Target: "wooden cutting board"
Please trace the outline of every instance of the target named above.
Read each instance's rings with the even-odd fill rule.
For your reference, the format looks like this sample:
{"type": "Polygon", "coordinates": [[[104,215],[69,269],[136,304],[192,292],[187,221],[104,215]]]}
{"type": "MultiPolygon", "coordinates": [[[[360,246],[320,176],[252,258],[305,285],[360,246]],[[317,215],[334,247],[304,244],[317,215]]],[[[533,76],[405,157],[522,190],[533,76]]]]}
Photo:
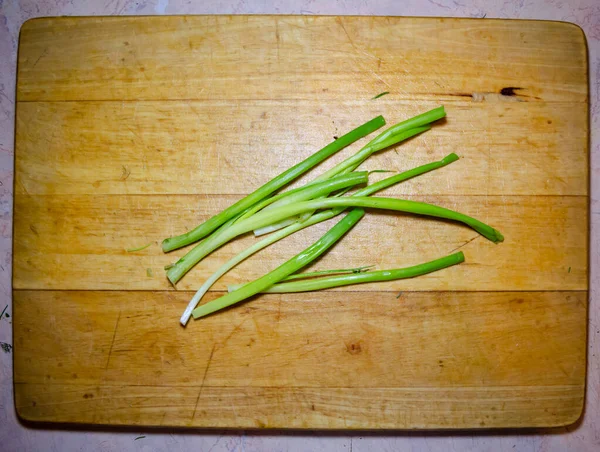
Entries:
{"type": "MultiPolygon", "coordinates": [[[[582,413],[585,386],[588,277],[588,85],[586,44],[582,30],[567,22],[371,17],[197,16],[179,17],[44,18],[26,22],[21,31],[18,65],[13,285],[14,307],[15,394],[18,414],[26,420],[81,423],[253,428],[470,428],[556,426],[574,423],[582,413]],[[388,190],[384,195],[432,202],[470,214],[502,230],[507,240],[497,246],[459,224],[387,213],[370,213],[345,239],[310,268],[320,269],[374,264],[383,269],[412,265],[461,249],[467,257],[464,264],[416,279],[358,286],[308,294],[263,296],[182,328],[177,322],[194,289],[222,263],[254,240],[246,236],[214,253],[172,289],[162,268],[184,252],[161,253],[160,240],[189,229],[354,127],[381,113],[391,124],[442,104],[447,108],[447,119],[425,134],[370,159],[362,168],[400,171],[458,152],[461,161],[388,190]],[[137,253],[124,251],[150,242],[154,245],[137,253]]],[[[247,281],[269,271],[319,237],[332,223],[309,228],[248,260],[219,281],[207,299],[220,297],[228,284],[247,281]]],[[[359,143],[321,165],[319,173],[357,150],[359,143]]]]}

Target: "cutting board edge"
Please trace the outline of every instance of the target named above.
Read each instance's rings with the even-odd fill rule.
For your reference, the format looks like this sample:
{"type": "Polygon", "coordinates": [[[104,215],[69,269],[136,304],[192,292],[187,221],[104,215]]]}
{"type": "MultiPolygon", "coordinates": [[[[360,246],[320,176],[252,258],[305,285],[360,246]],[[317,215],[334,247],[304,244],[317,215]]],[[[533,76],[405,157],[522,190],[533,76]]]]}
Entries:
{"type": "MultiPolygon", "coordinates": [[[[379,432],[392,431],[454,431],[459,430],[482,431],[488,430],[501,431],[509,429],[526,432],[532,429],[558,429],[580,424],[584,420],[586,406],[585,401],[585,385],[577,387],[580,394],[577,398],[580,402],[576,405],[571,404],[569,413],[555,422],[542,421],[538,422],[529,421],[527,426],[520,425],[514,421],[503,423],[485,423],[480,420],[449,427],[443,424],[427,424],[423,421],[405,425],[379,427],[366,425],[362,426],[358,425],[348,426],[341,423],[330,426],[314,425],[309,424],[302,426],[289,426],[289,422],[285,420],[268,424],[247,419],[234,425],[215,425],[207,421],[193,421],[170,423],[142,420],[138,422],[104,421],[106,422],[72,420],[66,416],[49,419],[43,416],[30,415],[24,409],[24,405],[19,406],[19,401],[26,402],[21,393],[16,392],[16,386],[26,385],[21,383],[15,385],[14,405],[16,414],[22,422],[42,426],[46,425],[51,426],[61,425],[70,426],[80,426],[137,428],[141,426],[153,428],[174,428],[187,430],[192,429],[221,430],[236,430],[243,429],[247,430],[318,431],[330,432],[335,431],[375,431],[379,432]]],[[[304,415],[310,415],[311,411],[304,411],[304,415]]],[[[296,414],[296,418],[301,417],[296,414]]]]}
{"type": "MultiPolygon", "coordinates": [[[[529,20],[522,20],[522,22],[555,22],[558,24],[575,26],[580,31],[583,36],[583,41],[586,52],[586,61],[588,60],[587,41],[585,34],[581,28],[575,24],[567,22],[555,21],[529,20]]],[[[554,427],[558,427],[572,424],[577,422],[584,413],[585,407],[584,401],[582,399],[580,407],[576,407],[577,415],[572,422],[564,423],[559,423],[555,425],[541,425],[539,426],[554,427]]],[[[38,422],[30,416],[25,415],[17,405],[16,387],[15,389],[15,409],[20,418],[28,422],[38,422]]],[[[31,19],[25,22],[21,30],[30,22],[47,19],[74,19],[69,17],[61,17],[59,18],[39,18],[31,19]]],[[[138,424],[118,424],[121,425],[159,425],[146,422],[138,424]]],[[[69,422],[69,424],[84,425],[90,425],[90,423],[69,422]]],[[[586,76],[589,81],[589,63],[586,66],[586,76]]],[[[109,16],[99,16],[100,18],[123,19],[122,17],[117,18],[109,16]]],[[[590,135],[589,128],[589,108],[588,111],[588,128],[587,132],[588,140],[590,135]]],[[[44,421],[44,423],[63,423],[64,421],[44,421]]],[[[588,98],[585,105],[589,105],[589,82],[587,88],[588,98]]],[[[321,428],[308,427],[306,428],[321,430],[332,430],[325,428],[326,429],[321,428]]],[[[588,280],[588,290],[586,290],[587,297],[589,301],[589,278],[588,280]]],[[[450,20],[463,20],[466,18],[450,18],[450,20]]],[[[589,310],[586,306],[586,320],[589,315],[589,310]]],[[[584,395],[585,393],[585,383],[581,389],[584,395]]],[[[476,426],[471,428],[477,429],[490,427],[480,427],[476,426]]],[[[588,263],[590,258],[590,251],[588,247],[588,263]]],[[[589,179],[590,169],[588,164],[588,183],[589,179]]],[[[589,224],[587,232],[589,237],[590,230],[589,224]]],[[[588,160],[589,156],[590,148],[588,144],[588,160]]],[[[114,424],[96,424],[99,425],[116,425],[114,424]]],[[[505,427],[496,427],[499,428],[512,428],[509,426],[505,427]]],[[[590,200],[589,190],[587,196],[590,200]]],[[[588,330],[589,328],[589,323],[586,323],[588,330]]],[[[585,351],[587,359],[587,346],[585,351]]],[[[437,19],[435,18],[422,18],[425,19],[437,19]]],[[[350,430],[356,430],[358,429],[348,428],[350,430]]],[[[424,428],[424,430],[430,430],[430,428],[424,428]]],[[[14,235],[13,237],[13,248],[14,246],[14,235]]],[[[379,16],[383,18],[388,16],[379,16]]],[[[223,427],[214,427],[218,429],[223,427]]],[[[526,429],[531,427],[522,427],[526,429]]],[[[589,271],[589,263],[588,265],[588,273],[589,271]]],[[[228,427],[232,429],[236,427],[228,427]]],[[[478,20],[475,17],[473,20],[478,20]]],[[[505,20],[503,19],[495,19],[498,20],[505,20]]],[[[18,290],[13,288],[13,291],[18,290]]],[[[584,377],[584,384],[585,382],[585,375],[584,377]]]]}

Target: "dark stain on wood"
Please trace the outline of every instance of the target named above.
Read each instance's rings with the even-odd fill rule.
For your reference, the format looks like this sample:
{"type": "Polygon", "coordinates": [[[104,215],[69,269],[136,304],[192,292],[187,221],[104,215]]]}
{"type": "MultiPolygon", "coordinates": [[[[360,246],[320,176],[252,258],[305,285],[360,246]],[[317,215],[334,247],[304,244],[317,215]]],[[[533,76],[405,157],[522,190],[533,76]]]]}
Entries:
{"type": "Polygon", "coordinates": [[[362,348],[360,342],[358,342],[354,343],[346,344],[346,351],[351,354],[354,355],[360,354],[362,352],[362,348]]]}

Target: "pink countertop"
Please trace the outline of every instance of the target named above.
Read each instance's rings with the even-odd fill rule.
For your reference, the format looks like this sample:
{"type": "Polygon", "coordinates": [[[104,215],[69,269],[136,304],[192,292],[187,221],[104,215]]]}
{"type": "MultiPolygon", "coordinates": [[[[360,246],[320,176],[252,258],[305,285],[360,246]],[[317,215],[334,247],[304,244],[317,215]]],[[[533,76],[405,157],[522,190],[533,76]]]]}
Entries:
{"type": "MultiPolygon", "coordinates": [[[[22,23],[31,17],[69,15],[227,14],[303,14],[440,16],[547,19],[573,22],[581,26],[586,34],[589,48],[591,121],[591,262],[587,392],[584,417],[577,425],[557,430],[532,432],[446,433],[388,433],[376,434],[354,433],[285,433],[261,432],[106,429],[44,429],[25,426],[17,420],[13,403],[12,380],[12,353],[7,345],[0,349],[0,450],[14,451],[43,450],[59,451],[136,450],[159,451],[198,450],[215,452],[241,450],[355,451],[376,450],[446,451],[453,450],[564,451],[600,451],[600,301],[597,296],[600,284],[600,0],[505,0],[498,2],[479,0],[409,0],[403,1],[377,0],[222,0],[192,1],[186,0],[0,0],[0,137],[0,309],[12,316],[11,297],[11,257],[15,75],[18,34],[22,23]]],[[[3,316],[0,320],[0,342],[12,344],[12,317],[3,316]]]]}

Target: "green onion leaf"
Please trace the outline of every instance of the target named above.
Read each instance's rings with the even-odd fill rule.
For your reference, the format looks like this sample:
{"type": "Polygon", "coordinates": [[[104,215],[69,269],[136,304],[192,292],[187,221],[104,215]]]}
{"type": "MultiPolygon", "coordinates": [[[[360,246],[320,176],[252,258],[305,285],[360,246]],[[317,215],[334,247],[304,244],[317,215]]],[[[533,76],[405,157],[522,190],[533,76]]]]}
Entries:
{"type": "Polygon", "coordinates": [[[384,96],[390,93],[388,91],[384,91],[386,92],[383,92],[373,97],[372,100],[374,100],[384,96]]]}

